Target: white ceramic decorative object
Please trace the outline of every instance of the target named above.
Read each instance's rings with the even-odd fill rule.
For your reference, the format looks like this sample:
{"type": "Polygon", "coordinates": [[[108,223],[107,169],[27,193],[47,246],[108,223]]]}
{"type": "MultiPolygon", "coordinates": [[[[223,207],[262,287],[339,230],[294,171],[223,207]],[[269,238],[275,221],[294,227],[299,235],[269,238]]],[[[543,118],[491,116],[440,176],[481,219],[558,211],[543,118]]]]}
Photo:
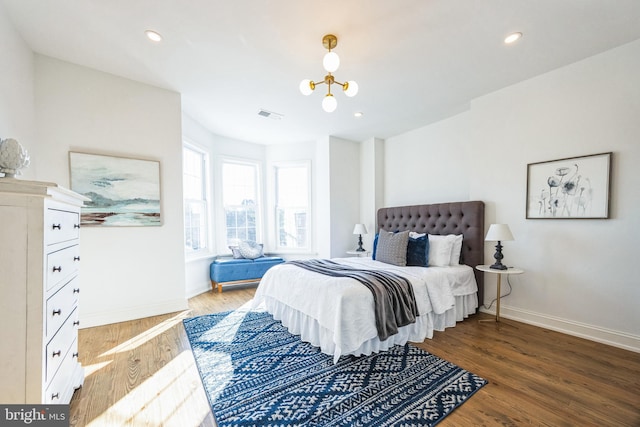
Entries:
{"type": "Polygon", "coordinates": [[[4,173],[4,177],[13,178],[21,173],[20,169],[27,167],[30,163],[30,158],[26,149],[15,139],[8,138],[4,140],[0,140],[0,172],[4,173]]]}

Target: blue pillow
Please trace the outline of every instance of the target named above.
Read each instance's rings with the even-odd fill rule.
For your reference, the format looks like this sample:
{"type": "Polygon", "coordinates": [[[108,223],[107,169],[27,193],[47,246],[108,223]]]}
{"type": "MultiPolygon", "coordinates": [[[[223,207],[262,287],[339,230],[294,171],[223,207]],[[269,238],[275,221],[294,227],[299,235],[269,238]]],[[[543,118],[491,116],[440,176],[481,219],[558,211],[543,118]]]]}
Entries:
{"type": "Polygon", "coordinates": [[[409,238],[407,249],[406,262],[407,260],[407,266],[420,266],[427,267],[428,265],[429,243],[428,236],[426,235],[416,238],[409,238]]]}
{"type": "Polygon", "coordinates": [[[378,238],[379,234],[377,232],[374,238],[373,244],[372,259],[375,260],[376,258],[376,253],[378,238]]]}

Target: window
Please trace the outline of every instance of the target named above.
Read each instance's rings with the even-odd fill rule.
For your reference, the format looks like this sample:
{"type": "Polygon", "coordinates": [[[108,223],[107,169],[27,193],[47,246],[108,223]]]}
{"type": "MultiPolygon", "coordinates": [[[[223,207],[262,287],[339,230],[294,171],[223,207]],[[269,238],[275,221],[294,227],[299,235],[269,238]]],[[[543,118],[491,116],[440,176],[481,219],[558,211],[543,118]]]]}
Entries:
{"type": "Polygon", "coordinates": [[[259,219],[258,182],[258,165],[256,164],[228,161],[224,161],[222,165],[223,202],[226,228],[226,245],[235,245],[242,240],[259,241],[258,227],[259,219]]]}
{"type": "Polygon", "coordinates": [[[275,178],[276,192],[275,196],[276,228],[276,248],[281,249],[310,249],[310,215],[309,164],[299,164],[281,165],[275,167],[275,178]]]}
{"type": "Polygon", "coordinates": [[[183,185],[185,236],[185,244],[187,253],[206,250],[209,248],[208,235],[208,206],[207,197],[208,193],[207,182],[207,167],[208,161],[207,154],[189,145],[183,144],[183,185]]]}

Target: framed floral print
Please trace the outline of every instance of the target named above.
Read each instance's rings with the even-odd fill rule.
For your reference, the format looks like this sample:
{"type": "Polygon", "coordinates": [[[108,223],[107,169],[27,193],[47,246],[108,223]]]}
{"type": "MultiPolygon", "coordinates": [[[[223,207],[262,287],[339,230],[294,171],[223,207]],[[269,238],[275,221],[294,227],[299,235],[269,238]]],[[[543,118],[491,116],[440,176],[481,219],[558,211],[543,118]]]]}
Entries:
{"type": "Polygon", "coordinates": [[[609,219],[610,195],[611,160],[612,152],[527,164],[527,186],[526,219],[609,219]]]}

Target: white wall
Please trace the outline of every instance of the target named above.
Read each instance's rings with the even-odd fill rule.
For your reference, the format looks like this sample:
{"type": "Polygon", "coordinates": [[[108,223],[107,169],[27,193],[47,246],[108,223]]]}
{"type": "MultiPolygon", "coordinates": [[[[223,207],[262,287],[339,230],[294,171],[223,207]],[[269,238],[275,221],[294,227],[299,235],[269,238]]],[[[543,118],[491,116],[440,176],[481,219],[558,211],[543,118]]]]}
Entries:
{"type": "Polygon", "coordinates": [[[359,222],[364,224],[369,234],[363,236],[363,247],[367,250],[371,251],[373,247],[373,239],[378,230],[376,229],[377,221],[377,210],[384,206],[384,167],[385,163],[384,154],[384,140],[376,138],[372,138],[364,141],[360,144],[360,217],[359,222]]]}
{"type": "Polygon", "coordinates": [[[35,109],[33,88],[34,68],[33,53],[15,30],[9,19],[2,3],[0,3],[0,57],[2,62],[0,84],[0,139],[14,138],[27,149],[31,157],[31,165],[23,171],[22,179],[35,179],[38,157],[36,152],[37,142],[35,136],[35,109]]]}
{"type": "Polygon", "coordinates": [[[331,213],[331,206],[332,202],[330,185],[331,181],[330,136],[316,142],[316,166],[314,174],[315,178],[315,183],[313,199],[314,207],[313,206],[315,229],[316,233],[315,238],[315,246],[317,250],[317,257],[322,258],[331,258],[331,228],[332,224],[331,213]]]}
{"type": "Polygon", "coordinates": [[[421,128],[387,139],[384,149],[385,156],[385,172],[384,199],[387,206],[400,206],[416,204],[460,201],[469,200],[470,166],[473,162],[469,146],[472,139],[470,127],[470,113],[466,112],[426,127],[421,128]]]}
{"type": "Polygon", "coordinates": [[[181,144],[181,107],[179,94],[36,54],[35,77],[36,117],[40,164],[36,178],[69,186],[68,151],[75,151],[133,157],[160,161],[162,227],[84,227],[81,232],[82,246],[82,289],[80,316],[82,327],[122,321],[186,309],[183,228],[181,144]]]}
{"type": "MultiPolygon", "coordinates": [[[[513,293],[502,301],[501,312],[505,316],[640,352],[640,312],[637,308],[640,292],[633,259],[640,234],[638,223],[640,175],[637,170],[640,156],[640,40],[479,98],[471,102],[471,110],[436,124],[386,140],[386,205],[469,199],[485,200],[486,206],[486,227],[495,222],[508,223],[516,240],[504,243],[505,263],[525,269],[525,274],[512,278],[513,293]],[[529,163],[613,151],[611,220],[525,220],[526,169],[529,163]],[[429,161],[423,169],[415,168],[415,153],[423,153],[427,158],[434,153],[448,167],[436,167],[429,161]],[[403,159],[400,153],[413,153],[403,159]]],[[[485,278],[487,304],[495,293],[495,276],[485,278]]],[[[493,245],[486,243],[485,262],[492,260],[493,245]]]]}
{"type": "Polygon", "coordinates": [[[357,249],[357,236],[353,235],[353,229],[355,224],[360,222],[360,143],[334,137],[330,137],[330,144],[330,241],[331,248],[329,258],[347,257],[346,251],[357,249]]]}

